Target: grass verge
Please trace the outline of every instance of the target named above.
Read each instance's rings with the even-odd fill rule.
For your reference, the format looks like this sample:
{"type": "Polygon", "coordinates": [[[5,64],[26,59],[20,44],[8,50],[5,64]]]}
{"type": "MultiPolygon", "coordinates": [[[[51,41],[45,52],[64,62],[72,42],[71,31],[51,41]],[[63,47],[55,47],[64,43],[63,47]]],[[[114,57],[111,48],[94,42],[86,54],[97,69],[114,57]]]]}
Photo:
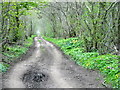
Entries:
{"type": "Polygon", "coordinates": [[[57,39],[45,37],[43,38],[45,39],[56,44],[56,45],[60,47],[63,52],[68,55],[71,56],[72,60],[75,60],[77,64],[78,64],[86,68],[95,70],[99,70],[102,74],[104,77],[105,84],[110,86],[114,88],[116,88],[120,87],[120,83],[119,82],[120,80],[119,75],[120,77],[119,67],[118,67],[120,64],[119,65],[120,56],[108,54],[104,55],[99,55],[99,53],[97,52],[85,52],[85,49],[83,47],[83,41],[81,41],[77,38],[60,39],[57,39]]]}
{"type": "Polygon", "coordinates": [[[26,53],[29,48],[33,43],[33,38],[36,36],[34,35],[33,35],[27,39],[23,42],[23,45],[17,45],[15,44],[11,46],[7,46],[6,49],[6,51],[2,52],[2,62],[0,62],[0,72],[6,72],[10,66],[10,62],[11,62],[15,59],[20,57],[21,55],[26,53]]]}

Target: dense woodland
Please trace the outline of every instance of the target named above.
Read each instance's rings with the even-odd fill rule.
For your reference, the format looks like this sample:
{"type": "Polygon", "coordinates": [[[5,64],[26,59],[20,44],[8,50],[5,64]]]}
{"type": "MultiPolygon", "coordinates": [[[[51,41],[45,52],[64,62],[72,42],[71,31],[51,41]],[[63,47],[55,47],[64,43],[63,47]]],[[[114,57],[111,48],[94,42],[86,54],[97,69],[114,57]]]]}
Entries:
{"type": "Polygon", "coordinates": [[[38,15],[39,15],[39,19],[43,18],[44,19],[45,27],[41,32],[46,36],[56,37],[61,38],[80,37],[81,40],[84,40],[86,51],[97,50],[102,54],[108,53],[119,54],[120,48],[120,29],[119,31],[120,26],[119,23],[120,17],[119,6],[120,8],[119,2],[86,2],[88,3],[82,2],[84,3],[80,2],[79,3],[75,2],[65,2],[57,2],[46,4],[48,3],[43,3],[43,8],[41,5],[31,2],[22,2],[18,3],[14,2],[4,2],[6,3],[1,3],[1,28],[1,35],[2,45],[15,43],[18,42],[19,44],[26,38],[32,35],[35,31],[33,25],[33,18],[29,18],[29,14],[35,9],[36,10],[38,15]]]}
{"type": "Polygon", "coordinates": [[[6,44],[10,44],[10,45],[15,43],[19,44],[23,43],[21,42],[23,41],[33,34],[32,18],[31,20],[28,15],[30,14],[30,10],[33,8],[31,6],[35,3],[27,2],[26,3],[18,2],[20,3],[16,2],[2,2],[1,5],[1,28],[0,26],[1,30],[1,38],[3,47],[3,51],[6,47],[5,48],[6,44]]]}
{"type": "MultiPolygon", "coordinates": [[[[64,39],[78,37],[79,41],[83,41],[83,46],[85,50],[85,52],[97,52],[101,55],[109,54],[116,55],[120,56],[120,7],[120,3],[118,2],[35,2],[1,2],[0,5],[0,34],[1,38],[0,47],[2,47],[2,51],[1,52],[3,55],[3,57],[7,56],[8,57],[12,56],[5,53],[10,53],[10,50],[16,51],[10,48],[14,47],[15,48],[17,44],[20,47],[24,46],[25,42],[25,41],[30,42],[32,42],[30,38],[33,35],[44,36],[59,39],[57,38],[64,39]]],[[[3,58],[3,63],[8,63],[8,61],[7,61],[3,58]]],[[[27,48],[33,44],[29,44],[28,47],[24,47],[27,48]]]]}
{"type": "Polygon", "coordinates": [[[44,32],[44,33],[46,36],[57,37],[67,38],[74,37],[80,37],[81,40],[84,40],[84,44],[86,49],[86,51],[99,50],[100,53],[102,54],[109,53],[118,54],[118,53],[120,50],[120,27],[119,23],[120,17],[119,6],[120,8],[120,3],[116,2],[99,2],[77,3],[78,2],[72,3],[61,3],[55,2],[57,3],[53,3],[49,4],[49,8],[45,8],[42,12],[44,16],[45,15],[44,17],[46,17],[48,22],[50,22],[51,26],[51,27],[50,31],[48,31],[47,27],[44,32]],[[52,35],[51,33],[52,31],[52,35]]]}

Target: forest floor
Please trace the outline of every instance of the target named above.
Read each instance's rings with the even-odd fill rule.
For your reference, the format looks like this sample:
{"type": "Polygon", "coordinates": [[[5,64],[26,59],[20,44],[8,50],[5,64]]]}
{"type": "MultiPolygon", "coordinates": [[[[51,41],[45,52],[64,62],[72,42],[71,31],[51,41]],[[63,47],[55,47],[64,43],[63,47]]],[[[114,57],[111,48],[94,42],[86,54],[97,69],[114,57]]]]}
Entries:
{"type": "Polygon", "coordinates": [[[32,48],[27,54],[22,57],[22,60],[19,60],[19,62],[14,64],[8,71],[9,72],[4,73],[3,76],[2,80],[3,82],[2,84],[3,88],[104,88],[103,84],[102,86],[103,79],[101,75],[96,71],[86,69],[78,65],[73,61],[68,58],[55,46],[42,38],[35,37],[35,44],[32,48]]]}

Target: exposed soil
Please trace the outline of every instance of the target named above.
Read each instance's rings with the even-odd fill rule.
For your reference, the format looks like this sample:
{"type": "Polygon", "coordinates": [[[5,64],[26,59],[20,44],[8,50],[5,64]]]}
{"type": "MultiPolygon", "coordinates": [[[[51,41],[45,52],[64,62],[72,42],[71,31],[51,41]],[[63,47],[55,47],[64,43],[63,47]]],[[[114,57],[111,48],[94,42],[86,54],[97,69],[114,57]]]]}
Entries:
{"type": "Polygon", "coordinates": [[[42,38],[36,37],[35,40],[35,44],[34,49],[33,47],[31,52],[31,50],[23,57],[21,61],[13,65],[7,73],[3,74],[3,78],[2,79],[3,83],[2,84],[3,88],[105,88],[102,85],[103,80],[101,76],[98,72],[91,70],[86,69],[76,64],[75,63],[74,61],[70,60],[63,55],[63,54],[56,46],[51,43],[47,41],[42,38]],[[42,42],[38,42],[38,40],[42,40],[42,42]]]}

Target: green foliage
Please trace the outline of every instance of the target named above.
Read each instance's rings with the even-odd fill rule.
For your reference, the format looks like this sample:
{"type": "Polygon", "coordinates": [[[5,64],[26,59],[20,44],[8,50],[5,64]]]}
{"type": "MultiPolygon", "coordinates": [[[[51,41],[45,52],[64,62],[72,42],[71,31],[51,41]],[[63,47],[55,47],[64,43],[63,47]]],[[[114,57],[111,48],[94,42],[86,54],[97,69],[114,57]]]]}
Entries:
{"type": "Polygon", "coordinates": [[[30,47],[33,43],[33,38],[37,36],[36,35],[32,35],[32,36],[25,40],[24,46],[26,47],[30,47]]]}
{"type": "Polygon", "coordinates": [[[9,66],[11,66],[9,64],[1,63],[0,64],[0,74],[2,72],[6,72],[7,71],[9,66]]]}
{"type": "Polygon", "coordinates": [[[111,85],[115,88],[117,88],[119,84],[117,83],[119,83],[118,79],[119,73],[119,67],[118,69],[119,64],[120,56],[112,55],[108,54],[110,55],[99,55],[98,57],[94,57],[90,58],[87,60],[86,59],[84,66],[85,64],[85,67],[92,69],[97,69],[101,71],[105,76],[105,81],[106,83],[111,85]]]}
{"type": "MultiPolygon", "coordinates": [[[[67,37],[80,37],[84,42],[84,47],[87,52],[95,52],[95,51],[99,52],[100,55],[104,54],[113,53],[117,51],[112,47],[116,47],[120,52],[119,46],[118,48],[119,44],[120,40],[119,41],[120,33],[117,26],[118,26],[119,20],[119,11],[118,7],[120,3],[118,2],[91,2],[87,1],[89,2],[77,3],[64,3],[64,4],[60,2],[58,3],[52,3],[48,8],[49,12],[49,17],[43,16],[50,19],[50,21],[46,20],[47,23],[48,21],[51,25],[51,29],[50,27],[45,29],[44,34],[46,36],[58,38],[57,37],[69,38],[67,37]],[[53,8],[54,5],[57,8],[53,8]],[[66,5],[68,7],[63,7],[66,5]],[[81,4],[81,8],[80,6],[81,4]],[[57,10],[57,14],[56,12],[57,10]],[[63,19],[64,17],[64,21],[63,19]],[[59,18],[56,18],[57,17],[59,18]]],[[[44,13],[47,15],[47,14],[45,11],[44,13]]]]}
{"type": "Polygon", "coordinates": [[[4,55],[11,58],[15,57],[19,57],[18,56],[25,53],[28,49],[26,47],[18,46],[20,45],[16,45],[14,46],[8,46],[7,49],[8,51],[7,52],[3,52],[3,56],[4,55]]]}
{"type": "Polygon", "coordinates": [[[37,40],[40,42],[42,42],[42,40],[37,40]]]}
{"type": "Polygon", "coordinates": [[[32,9],[33,11],[33,8],[38,7],[38,4],[34,2],[4,2],[0,4],[1,6],[0,10],[1,12],[1,21],[0,25],[1,23],[2,27],[0,27],[0,32],[1,32],[0,34],[2,38],[3,42],[5,40],[6,42],[10,42],[5,44],[14,44],[18,42],[18,44],[21,40],[21,42],[25,40],[27,38],[34,33],[31,28],[30,26],[31,22],[30,23],[31,19],[27,20],[29,19],[25,19],[23,18],[31,16],[27,13],[29,12],[29,14],[32,9]]]}
{"type": "MultiPolygon", "coordinates": [[[[21,55],[26,53],[28,49],[33,43],[33,38],[37,35],[32,35],[32,36],[25,40],[25,41],[22,46],[20,45],[7,46],[6,49],[6,51],[1,53],[3,54],[3,56],[8,58],[4,59],[6,58],[3,58],[5,62],[10,62],[14,59],[20,57],[21,55]]],[[[10,65],[5,63],[1,63],[0,66],[0,72],[6,72],[10,65]]]]}
{"type": "Polygon", "coordinates": [[[97,52],[85,52],[85,49],[83,47],[83,41],[81,41],[77,38],[60,39],[57,39],[44,37],[45,39],[54,43],[60,47],[61,47],[61,48],[64,52],[65,54],[70,55],[72,59],[76,61],[76,63],[86,68],[90,69],[99,70],[104,76],[105,83],[108,84],[114,88],[118,88],[118,87],[120,83],[119,84],[119,79],[118,79],[120,75],[118,65],[119,67],[120,63],[119,65],[120,56],[108,54],[104,55],[101,55],[97,52]]]}

